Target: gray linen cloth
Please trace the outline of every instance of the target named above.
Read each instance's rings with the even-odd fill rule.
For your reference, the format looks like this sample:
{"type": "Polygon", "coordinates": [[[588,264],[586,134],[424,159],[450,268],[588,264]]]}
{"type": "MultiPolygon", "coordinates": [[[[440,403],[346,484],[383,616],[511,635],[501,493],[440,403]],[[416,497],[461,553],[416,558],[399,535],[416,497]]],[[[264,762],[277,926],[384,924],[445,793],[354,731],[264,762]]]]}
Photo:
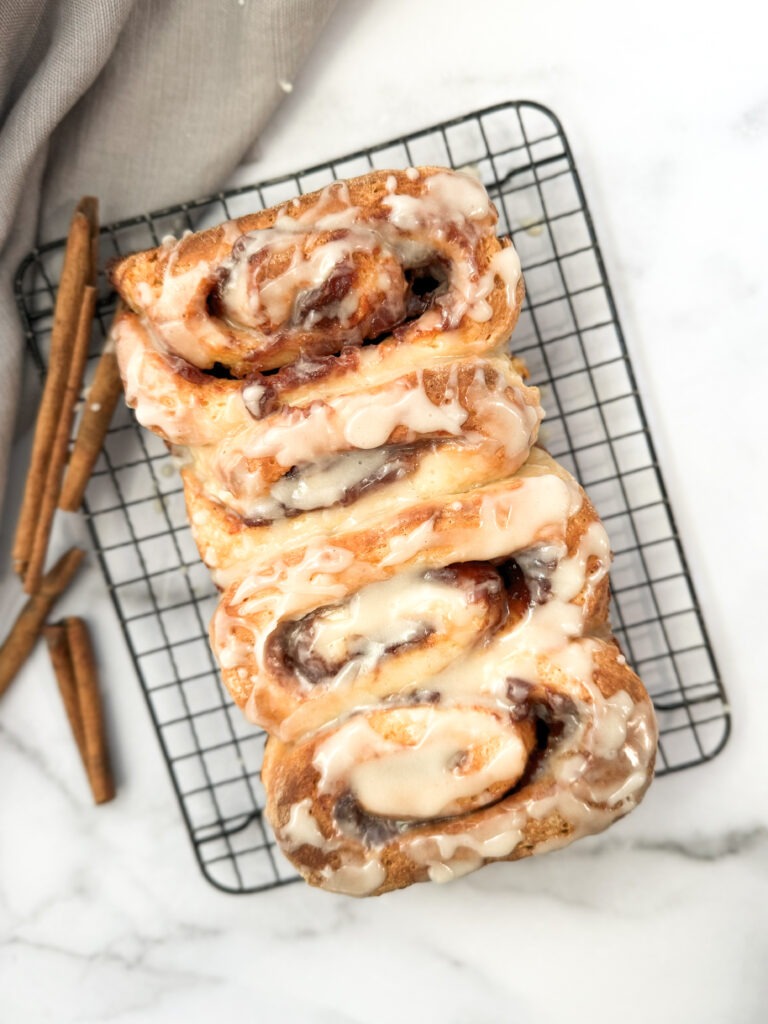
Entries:
{"type": "Polygon", "coordinates": [[[5,488],[8,458],[21,388],[23,341],[12,293],[12,277],[19,262],[35,243],[64,235],[77,198],[86,193],[99,196],[103,223],[214,191],[239,163],[298,73],[300,65],[336,4],[336,0],[43,0],[0,0],[0,401],[0,508],[5,488]]]}

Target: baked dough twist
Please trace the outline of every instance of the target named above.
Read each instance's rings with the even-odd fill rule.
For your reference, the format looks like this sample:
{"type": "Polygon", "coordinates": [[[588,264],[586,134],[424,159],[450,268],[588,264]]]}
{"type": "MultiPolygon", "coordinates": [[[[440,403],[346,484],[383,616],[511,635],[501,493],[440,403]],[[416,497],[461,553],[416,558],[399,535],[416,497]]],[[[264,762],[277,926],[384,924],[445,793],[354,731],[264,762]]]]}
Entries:
{"type": "Polygon", "coordinates": [[[495,238],[496,213],[481,185],[469,176],[434,167],[375,173],[122,260],[112,272],[124,304],[113,330],[128,399],[141,423],[163,436],[182,457],[185,494],[196,544],[223,592],[210,632],[225,684],[251,720],[269,731],[263,769],[268,817],[282,848],[309,882],[336,891],[368,896],[427,879],[446,881],[486,863],[544,851],[602,829],[637,805],[652,777],[657,732],[650,699],[619,651],[608,624],[609,539],[579,485],[535,443],[542,414],[537,389],[525,385],[521,365],[503,352],[524,297],[519,262],[510,242],[495,238]]]}

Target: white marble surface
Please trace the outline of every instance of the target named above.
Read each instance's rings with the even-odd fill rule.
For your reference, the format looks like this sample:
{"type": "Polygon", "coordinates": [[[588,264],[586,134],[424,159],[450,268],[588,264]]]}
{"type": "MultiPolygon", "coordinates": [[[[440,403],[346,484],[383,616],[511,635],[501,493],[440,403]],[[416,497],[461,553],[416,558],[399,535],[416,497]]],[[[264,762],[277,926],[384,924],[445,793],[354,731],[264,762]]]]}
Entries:
{"type": "MultiPolygon", "coordinates": [[[[765,630],[765,400],[766,388],[765,179],[768,168],[768,80],[756,4],[735,0],[727,8],[647,1],[644,5],[488,0],[341,0],[336,17],[240,180],[286,171],[507,98],[532,98],[551,106],[562,118],[582,173],[677,517],[733,708],[734,734],[724,753],[707,766],[657,781],[640,810],[606,835],[532,862],[492,867],[447,887],[422,886],[375,901],[354,902],[297,886],[252,897],[227,897],[204,883],[194,862],[136,679],[101,579],[91,567],[61,606],[62,612],[89,611],[106,677],[109,724],[119,775],[119,798],[104,808],[92,808],[42,649],[37,651],[0,706],[0,1018],[3,1022],[198,1022],[217,1018],[322,1022],[437,1021],[454,1022],[756,1022],[765,1020],[768,883],[768,777],[762,756],[768,702],[762,646],[765,630]]],[[[0,613],[6,623],[20,604],[19,588],[7,577],[0,591],[0,613]]],[[[75,516],[57,530],[58,548],[83,530],[75,516]]],[[[24,472],[24,446],[14,455],[17,477],[24,472]]]]}

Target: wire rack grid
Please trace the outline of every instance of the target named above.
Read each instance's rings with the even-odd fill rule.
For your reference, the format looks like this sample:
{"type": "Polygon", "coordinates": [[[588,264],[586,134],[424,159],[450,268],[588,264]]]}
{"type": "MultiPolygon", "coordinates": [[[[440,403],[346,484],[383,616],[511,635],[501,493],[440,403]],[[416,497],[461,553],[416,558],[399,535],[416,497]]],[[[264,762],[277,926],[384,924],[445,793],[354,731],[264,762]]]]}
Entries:
{"type": "MultiPolygon", "coordinates": [[[[661,725],[657,776],[684,769],[713,758],[725,744],[731,727],[727,704],[659,468],[589,211],[568,143],[556,116],[539,104],[519,100],[480,111],[309,169],[101,228],[100,266],[119,255],[157,245],[165,235],[198,230],[372,169],[428,164],[468,169],[480,177],[500,211],[499,234],[511,234],[523,265],[528,296],[511,344],[526,361],[547,412],[541,442],[585,485],[609,532],[615,557],[612,569],[612,623],[625,652],[652,695],[661,725]]],[[[198,862],[209,882],[228,892],[256,892],[296,880],[294,869],[281,857],[262,813],[264,794],[259,776],[265,735],[248,724],[223,691],[208,643],[207,625],[218,598],[189,532],[179,477],[163,442],[140,428],[121,403],[88,489],[84,508],[93,541],[144,692],[198,862]]],[[[56,242],[33,251],[20,267],[16,281],[17,299],[32,355],[42,372],[64,243],[56,242]]],[[[116,301],[102,272],[90,370],[104,341],[116,301]]]]}

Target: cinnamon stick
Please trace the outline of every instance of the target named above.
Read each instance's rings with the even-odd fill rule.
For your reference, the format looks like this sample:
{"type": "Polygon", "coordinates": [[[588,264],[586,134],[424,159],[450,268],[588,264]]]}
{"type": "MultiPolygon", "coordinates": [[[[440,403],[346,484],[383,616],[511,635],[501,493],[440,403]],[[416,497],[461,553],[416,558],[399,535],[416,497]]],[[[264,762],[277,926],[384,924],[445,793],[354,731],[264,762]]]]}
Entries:
{"type": "Polygon", "coordinates": [[[54,566],[42,579],[38,591],[29,598],[16,620],[0,650],[0,696],[4,693],[30,654],[41,632],[43,624],[57,598],[63,593],[73,578],[85,554],[84,550],[72,548],[62,556],[54,566]]]}
{"type": "Polygon", "coordinates": [[[64,623],[76,688],[83,740],[84,762],[94,800],[98,804],[111,800],[116,794],[108,750],[99,685],[93,651],[86,623],[78,617],[69,617],[64,623]]]}
{"type": "Polygon", "coordinates": [[[91,208],[87,207],[85,211],[78,209],[73,216],[67,241],[60,283],[55,305],[49,359],[49,366],[35,429],[30,465],[12,551],[15,570],[23,576],[26,572],[34,537],[37,512],[45,487],[48,463],[61,408],[78,321],[83,290],[92,273],[92,235],[91,208]]]}
{"type": "Polygon", "coordinates": [[[64,623],[56,623],[45,626],[43,630],[61,697],[74,738],[84,765],[86,760],[85,743],[76,682],[72,662],[66,627],[64,623]]]}
{"type": "Polygon", "coordinates": [[[91,196],[84,196],[79,200],[75,212],[83,214],[88,222],[91,243],[90,250],[90,263],[87,283],[95,288],[97,281],[99,234],[99,207],[98,198],[91,196]]]}
{"type": "Polygon", "coordinates": [[[39,587],[47,552],[51,529],[62,484],[75,406],[81,387],[90,339],[96,299],[96,290],[88,284],[84,289],[76,335],[72,349],[70,366],[50,455],[43,493],[37,512],[37,520],[27,568],[24,578],[24,587],[27,593],[34,593],[39,587]]]}
{"type": "Polygon", "coordinates": [[[95,463],[103,445],[117,402],[122,391],[122,383],[112,340],[108,339],[97,367],[92,385],[89,390],[61,490],[59,508],[66,511],[76,511],[80,506],[95,463]]]}

